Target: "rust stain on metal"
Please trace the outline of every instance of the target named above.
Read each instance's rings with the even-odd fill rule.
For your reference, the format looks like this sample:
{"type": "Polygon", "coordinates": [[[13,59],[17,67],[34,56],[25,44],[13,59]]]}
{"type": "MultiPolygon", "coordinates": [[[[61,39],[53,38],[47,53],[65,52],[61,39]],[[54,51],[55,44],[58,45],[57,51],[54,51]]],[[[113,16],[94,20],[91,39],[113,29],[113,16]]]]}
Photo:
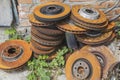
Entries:
{"type": "Polygon", "coordinates": [[[65,69],[67,78],[67,80],[77,80],[79,77],[79,80],[82,78],[80,77],[84,77],[83,80],[101,80],[101,68],[100,64],[98,60],[95,56],[95,55],[92,54],[92,53],[84,51],[75,51],[68,59],[66,63],[65,69]],[[81,68],[84,69],[83,72],[85,69],[89,69],[90,71],[88,75],[91,75],[86,77],[82,76],[82,75],[81,71],[79,74],[78,72],[78,78],[74,76],[76,75],[72,75],[76,73],[73,73],[77,71],[80,72],[77,70],[81,68]],[[85,63],[83,63],[83,64],[87,64],[89,67],[88,68],[84,68],[84,66],[82,64],[82,63],[77,65],[79,65],[79,66],[75,68],[73,66],[78,63],[75,62],[79,61],[80,60],[85,63]]]}
{"type": "Polygon", "coordinates": [[[1,44],[0,47],[0,51],[1,55],[5,50],[5,54],[6,54],[7,51],[7,56],[5,55],[4,56],[0,57],[0,68],[3,69],[7,70],[12,69],[18,68],[19,67],[25,64],[30,58],[32,54],[32,50],[31,52],[30,47],[28,43],[24,41],[20,40],[11,40],[7,41],[1,44]],[[17,54],[18,55],[13,55],[13,54],[17,54]],[[22,49],[22,51],[19,50],[22,49]]]}
{"type": "Polygon", "coordinates": [[[79,50],[81,51],[85,51],[89,52],[93,54],[97,57],[98,57],[99,62],[100,62],[103,69],[102,72],[103,70],[103,77],[106,78],[108,73],[109,67],[118,60],[116,60],[116,59],[112,54],[112,52],[108,47],[104,46],[86,46],[81,49],[79,50]]]}

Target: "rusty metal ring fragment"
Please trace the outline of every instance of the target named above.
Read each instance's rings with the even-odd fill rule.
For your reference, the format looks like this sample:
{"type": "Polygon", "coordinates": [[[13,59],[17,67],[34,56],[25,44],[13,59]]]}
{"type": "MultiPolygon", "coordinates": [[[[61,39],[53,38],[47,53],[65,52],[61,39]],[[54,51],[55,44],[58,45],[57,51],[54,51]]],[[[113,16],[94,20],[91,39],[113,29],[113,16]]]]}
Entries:
{"type": "Polygon", "coordinates": [[[49,36],[59,36],[64,35],[64,32],[58,29],[54,29],[42,28],[33,26],[31,27],[37,30],[41,33],[49,36]]]}
{"type": "Polygon", "coordinates": [[[19,54],[15,56],[18,56],[14,59],[16,60],[13,60],[14,58],[10,61],[4,60],[3,57],[0,56],[0,63],[0,69],[8,70],[13,69],[15,69],[22,66],[29,60],[32,55],[32,50],[31,52],[30,47],[28,43],[22,40],[11,40],[7,41],[1,44],[0,46],[0,55],[1,55],[2,52],[4,52],[4,50],[8,50],[6,51],[8,55],[9,52],[10,54],[9,53],[10,57],[12,52],[13,53],[12,56],[15,52],[16,54],[16,52],[19,54]],[[21,47],[22,49],[24,51],[21,51],[21,47]],[[15,49],[19,50],[17,51],[19,52],[17,52],[15,49]],[[11,50],[12,50],[14,50],[16,51],[12,51],[11,50]],[[10,52],[8,51],[10,50],[10,52]]]}
{"type": "Polygon", "coordinates": [[[113,32],[112,31],[110,32],[105,33],[98,37],[91,37],[83,35],[76,35],[77,40],[83,43],[91,45],[97,45],[102,44],[108,41],[111,37],[113,32]]]}
{"type": "Polygon", "coordinates": [[[100,15],[98,19],[94,20],[88,19],[83,17],[79,14],[79,10],[83,7],[91,7],[91,6],[77,5],[76,5],[72,7],[72,12],[71,12],[74,17],[75,15],[75,19],[76,17],[77,19],[85,22],[91,24],[99,24],[97,25],[105,23],[107,20],[107,18],[103,11],[101,11],[95,8],[94,9],[98,11],[100,15]]]}
{"type": "Polygon", "coordinates": [[[44,40],[40,38],[36,35],[32,33],[31,36],[32,34],[31,38],[35,41],[42,45],[49,46],[56,46],[60,44],[62,42],[63,38],[61,40],[57,41],[52,41],[44,40]]]}
{"type": "Polygon", "coordinates": [[[70,21],[64,21],[66,22],[58,23],[57,26],[58,28],[63,31],[75,34],[82,34],[86,32],[86,30],[75,25],[70,21]]]}
{"type": "Polygon", "coordinates": [[[107,77],[108,80],[119,80],[120,78],[120,62],[116,62],[112,64],[109,68],[108,74],[107,77]]]}
{"type": "Polygon", "coordinates": [[[85,34],[88,36],[93,37],[97,37],[101,35],[102,35],[102,31],[89,30],[87,30],[85,34]]]}
{"type": "Polygon", "coordinates": [[[61,20],[65,18],[69,15],[70,11],[70,6],[69,6],[66,4],[61,3],[57,2],[47,2],[49,3],[38,5],[40,6],[36,6],[33,12],[36,19],[40,21],[46,21],[44,22],[49,21],[51,22],[52,20],[52,22],[61,20]]]}
{"type": "Polygon", "coordinates": [[[115,22],[110,22],[107,27],[104,31],[104,32],[108,32],[113,30],[115,27],[115,22]]]}
{"type": "Polygon", "coordinates": [[[31,30],[31,33],[33,33],[41,38],[41,39],[53,41],[57,41],[61,39],[61,38],[65,36],[49,36],[41,33],[37,30],[33,28],[31,30]]]}
{"type": "Polygon", "coordinates": [[[107,76],[108,71],[110,66],[114,63],[116,62],[116,58],[112,55],[113,53],[112,52],[108,47],[104,46],[84,46],[84,47],[79,50],[82,51],[86,51],[91,53],[95,55],[99,61],[101,65],[101,66],[103,69],[103,77],[106,78],[107,76]]]}
{"type": "Polygon", "coordinates": [[[30,44],[32,51],[37,54],[49,54],[53,53],[56,49],[54,48],[48,51],[44,51],[36,48],[31,44],[30,44]]]}
{"type": "Polygon", "coordinates": [[[31,40],[31,45],[32,45],[36,48],[44,51],[48,51],[54,48],[54,47],[49,46],[45,46],[40,44],[32,39],[31,40]]]}
{"type": "Polygon", "coordinates": [[[78,51],[74,52],[73,54],[71,54],[66,63],[65,69],[67,80],[101,80],[101,67],[99,61],[97,59],[92,53],[84,51],[78,51]]]}
{"type": "Polygon", "coordinates": [[[107,21],[103,24],[100,25],[90,24],[79,20],[74,17],[71,16],[71,18],[73,21],[73,23],[79,27],[86,29],[95,30],[101,30],[106,28],[108,24],[108,21],[107,21]]]}
{"type": "Polygon", "coordinates": [[[55,22],[41,22],[35,19],[34,15],[32,14],[29,15],[29,20],[33,26],[41,26],[39,27],[49,26],[55,24],[55,22]]]}

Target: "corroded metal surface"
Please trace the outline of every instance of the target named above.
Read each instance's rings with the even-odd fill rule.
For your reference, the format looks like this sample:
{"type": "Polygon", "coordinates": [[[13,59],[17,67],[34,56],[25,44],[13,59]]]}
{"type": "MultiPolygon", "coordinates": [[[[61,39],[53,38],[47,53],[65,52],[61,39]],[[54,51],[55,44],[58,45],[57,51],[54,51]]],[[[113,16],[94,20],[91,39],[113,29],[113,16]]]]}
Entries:
{"type": "Polygon", "coordinates": [[[117,61],[115,57],[111,54],[114,54],[112,52],[108,47],[104,46],[93,46],[95,47],[90,46],[86,46],[81,49],[79,50],[81,51],[85,51],[90,52],[96,56],[101,64],[103,71],[102,69],[103,73],[103,78],[106,78],[108,73],[109,67],[114,63],[117,61]]]}
{"type": "Polygon", "coordinates": [[[1,52],[0,61],[0,68],[3,69],[7,70],[12,69],[18,68],[19,67],[25,64],[30,58],[32,54],[32,50],[31,52],[30,47],[28,43],[24,41],[20,40],[11,40],[7,41],[1,44],[0,47],[0,54],[1,52]]]}
{"type": "Polygon", "coordinates": [[[35,27],[31,27],[37,29],[40,33],[50,36],[59,36],[64,34],[64,32],[59,30],[60,29],[51,29],[45,28],[35,27]]]}
{"type": "Polygon", "coordinates": [[[72,21],[67,20],[67,21],[59,23],[57,25],[58,28],[63,31],[75,34],[82,34],[86,32],[86,30],[77,26],[72,23],[72,21]]]}
{"type": "Polygon", "coordinates": [[[98,60],[92,53],[84,51],[77,51],[75,52],[71,55],[70,56],[67,61],[66,64],[65,70],[66,72],[67,80],[101,80],[101,68],[100,64],[98,60]],[[83,75],[84,74],[86,75],[83,75]]]}
{"type": "Polygon", "coordinates": [[[70,11],[70,6],[69,6],[66,4],[65,4],[58,2],[47,2],[49,3],[42,4],[36,7],[35,8],[33,12],[36,19],[40,21],[46,21],[44,22],[48,21],[52,22],[51,21],[53,22],[54,21],[59,21],[65,18],[69,15],[70,11]]]}
{"type": "Polygon", "coordinates": [[[102,24],[91,24],[78,19],[72,15],[71,16],[72,21],[73,19],[73,23],[79,27],[86,29],[95,30],[102,30],[106,28],[108,24],[108,23],[107,19],[106,22],[102,24]]]}
{"type": "Polygon", "coordinates": [[[35,19],[34,15],[32,14],[29,15],[29,20],[33,26],[41,26],[39,27],[49,26],[55,24],[53,21],[53,23],[51,22],[41,22],[35,19]]]}
{"type": "Polygon", "coordinates": [[[32,45],[36,48],[44,51],[48,51],[54,48],[54,47],[49,46],[45,46],[40,44],[32,39],[31,40],[31,45],[32,45]]]}
{"type": "Polygon", "coordinates": [[[111,80],[120,80],[120,62],[116,62],[112,64],[109,69],[108,75],[108,79],[111,80]]]}
{"type": "Polygon", "coordinates": [[[51,49],[52,50],[46,51],[44,49],[44,51],[36,48],[32,45],[30,43],[30,46],[34,53],[39,54],[49,54],[55,51],[55,48],[51,49]]]}
{"type": "Polygon", "coordinates": [[[100,15],[98,19],[94,20],[89,19],[85,18],[84,17],[80,15],[78,11],[83,7],[87,7],[90,8],[91,6],[77,5],[76,5],[72,7],[72,12],[71,12],[74,17],[81,21],[86,22],[84,23],[94,24],[98,25],[106,23],[107,19],[107,18],[103,11],[101,11],[95,8],[93,9],[97,10],[100,15]]]}
{"type": "Polygon", "coordinates": [[[64,37],[64,35],[62,36],[56,36],[58,37],[54,36],[50,36],[40,33],[40,31],[32,27],[31,29],[31,33],[35,34],[41,38],[41,39],[53,41],[57,41],[64,37]]]}
{"type": "Polygon", "coordinates": [[[60,44],[61,44],[61,43],[63,40],[63,38],[57,41],[50,41],[41,39],[40,37],[32,33],[31,36],[32,39],[42,45],[49,46],[56,46],[60,44]]]}
{"type": "Polygon", "coordinates": [[[110,32],[105,33],[100,36],[96,37],[91,37],[83,35],[76,35],[77,40],[83,43],[91,45],[95,45],[102,44],[106,42],[110,39],[112,35],[112,31],[110,32]]]}

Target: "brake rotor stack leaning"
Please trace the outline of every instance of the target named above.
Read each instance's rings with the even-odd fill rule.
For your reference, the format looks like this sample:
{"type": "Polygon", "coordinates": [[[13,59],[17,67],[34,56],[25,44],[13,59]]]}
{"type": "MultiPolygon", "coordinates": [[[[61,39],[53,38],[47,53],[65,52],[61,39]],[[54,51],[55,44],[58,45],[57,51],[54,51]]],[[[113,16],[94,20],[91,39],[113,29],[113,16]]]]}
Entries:
{"type": "Polygon", "coordinates": [[[77,41],[84,43],[84,44],[95,45],[103,44],[103,43],[113,40],[115,36],[113,32],[113,28],[115,27],[115,23],[113,22],[109,22],[105,14],[104,13],[104,12],[90,6],[82,5],[75,5],[72,7],[71,16],[71,20],[64,22],[61,23],[56,26],[63,31],[71,33],[76,34],[77,41]]]}
{"type": "Polygon", "coordinates": [[[62,43],[64,39],[64,32],[60,30],[56,27],[56,23],[64,19],[69,16],[70,12],[70,7],[68,5],[58,2],[47,2],[49,3],[42,4],[38,6],[37,5],[33,11],[33,15],[32,13],[29,17],[29,21],[30,21],[32,25],[31,30],[31,49],[33,50],[35,58],[36,57],[40,56],[38,55],[42,55],[46,54],[52,56],[53,54],[51,53],[54,53],[59,46],[60,48],[60,46],[62,43]]]}
{"type": "Polygon", "coordinates": [[[87,33],[84,35],[76,35],[77,40],[83,43],[93,45],[102,44],[108,41],[112,38],[113,38],[114,34],[112,30],[115,26],[115,23],[113,22],[109,23],[109,22],[106,16],[103,11],[101,11],[95,8],[93,8],[89,6],[75,5],[77,6],[73,6],[72,11],[71,19],[72,19],[74,24],[84,29],[86,29],[87,33]]]}
{"type": "Polygon", "coordinates": [[[30,50],[30,47],[28,43],[22,40],[11,40],[7,41],[1,44],[0,47],[0,69],[9,70],[11,70],[19,68],[22,66],[31,58],[32,54],[32,50],[30,50]]]}

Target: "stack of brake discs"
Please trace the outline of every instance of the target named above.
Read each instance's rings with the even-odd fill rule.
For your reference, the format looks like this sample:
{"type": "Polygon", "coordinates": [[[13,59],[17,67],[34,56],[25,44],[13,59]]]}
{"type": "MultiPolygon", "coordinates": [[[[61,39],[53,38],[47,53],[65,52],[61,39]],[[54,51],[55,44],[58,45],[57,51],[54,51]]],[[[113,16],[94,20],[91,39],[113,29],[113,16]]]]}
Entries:
{"type": "Polygon", "coordinates": [[[38,7],[37,5],[33,11],[33,15],[32,13],[29,17],[29,19],[32,25],[31,30],[31,49],[33,50],[35,58],[36,57],[40,56],[38,55],[43,55],[45,54],[50,55],[54,55],[51,53],[55,53],[56,49],[62,44],[64,37],[64,32],[60,30],[56,27],[56,23],[64,19],[69,16],[70,11],[70,7],[67,5],[62,3],[56,2],[50,2],[48,3],[39,5],[38,7]]]}
{"type": "Polygon", "coordinates": [[[71,16],[71,20],[66,20],[66,21],[59,24],[57,26],[60,30],[71,33],[75,34],[76,38],[78,42],[81,42],[85,44],[92,45],[97,45],[105,43],[110,41],[113,40],[114,36],[115,38],[115,34],[113,32],[113,28],[115,27],[115,23],[113,22],[109,22],[105,14],[104,13],[104,12],[90,6],[76,5],[72,7],[71,16]]]}

